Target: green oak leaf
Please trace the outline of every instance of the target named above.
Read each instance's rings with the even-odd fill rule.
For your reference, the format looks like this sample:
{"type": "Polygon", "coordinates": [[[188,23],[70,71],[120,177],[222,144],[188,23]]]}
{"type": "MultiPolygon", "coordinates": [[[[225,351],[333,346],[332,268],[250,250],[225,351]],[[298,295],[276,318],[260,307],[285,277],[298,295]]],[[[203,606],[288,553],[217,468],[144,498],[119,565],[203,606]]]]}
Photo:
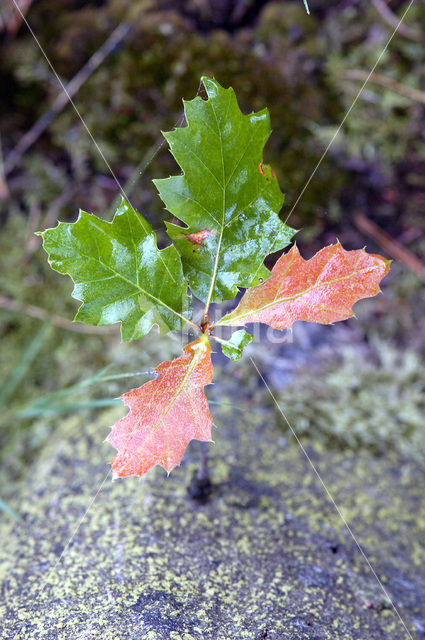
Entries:
{"type": "Polygon", "coordinates": [[[147,334],[155,323],[161,333],[180,330],[185,321],[190,318],[190,300],[187,294],[187,283],[183,273],[181,261],[176,248],[172,245],[162,250],[158,250],[155,234],[147,221],[123,199],[111,223],[81,210],[76,223],[60,223],[55,227],[39,233],[43,238],[43,246],[48,254],[51,267],[61,273],[70,275],[74,281],[73,297],[83,302],[76,315],[75,320],[94,325],[105,325],[121,322],[122,340],[135,340],[147,334]]]}
{"type": "Polygon", "coordinates": [[[250,343],[253,341],[254,337],[242,329],[234,332],[229,340],[222,342],[222,350],[223,354],[227,356],[230,360],[235,361],[239,360],[241,358],[243,349],[250,343]]]}
{"type": "Polygon", "coordinates": [[[182,257],[183,267],[193,293],[206,304],[236,297],[238,287],[251,287],[264,281],[271,275],[263,263],[265,256],[287,246],[295,231],[283,223],[278,216],[284,200],[274,173],[269,166],[262,164],[264,146],[270,134],[270,123],[267,109],[246,115],[241,112],[232,88],[224,89],[215,80],[203,77],[202,81],[208,95],[207,101],[199,97],[184,103],[187,126],[164,134],[173,155],[183,171],[182,175],[154,181],[166,208],[187,226],[168,223],[167,230],[182,257]]]}

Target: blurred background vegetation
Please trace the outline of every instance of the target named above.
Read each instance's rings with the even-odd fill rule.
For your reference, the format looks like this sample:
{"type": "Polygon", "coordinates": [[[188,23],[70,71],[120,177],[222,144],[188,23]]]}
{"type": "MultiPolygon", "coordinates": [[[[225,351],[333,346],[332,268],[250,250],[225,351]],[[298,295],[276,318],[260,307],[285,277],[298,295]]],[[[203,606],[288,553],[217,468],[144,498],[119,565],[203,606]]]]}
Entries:
{"type": "MultiPolygon", "coordinates": [[[[403,0],[310,0],[311,16],[307,15],[302,1],[231,0],[112,0],[80,1],[16,0],[48,58],[72,94],[76,106],[99,147],[94,144],[72,106],[64,100],[57,79],[11,0],[0,3],[0,400],[1,496],[9,500],[16,482],[66,412],[79,410],[83,420],[90,420],[90,413],[109,403],[130,384],[119,375],[147,370],[178,353],[179,343],[167,338],[121,346],[117,327],[97,330],[70,323],[78,303],[71,299],[72,282],[51,271],[33,231],[55,225],[57,220],[75,220],[79,207],[111,220],[118,187],[98,148],[135,204],[165,240],[162,223],[165,212],[150,179],[169,176],[177,169],[159,133],[182,123],[182,100],[201,92],[200,75],[214,75],[223,86],[233,85],[244,112],[269,107],[273,131],[265,153],[287,195],[282,218],[291,213],[290,224],[301,230],[296,239],[306,257],[337,236],[348,249],[364,246],[396,259],[390,276],[384,283],[385,295],[362,306],[360,328],[343,338],[339,356],[346,380],[357,379],[342,396],[337,392],[340,379],[332,368],[327,389],[307,383],[304,391],[286,398],[292,416],[301,415],[305,392],[312,396],[301,424],[303,433],[311,430],[311,416],[322,415],[318,432],[343,445],[370,444],[364,428],[347,435],[355,413],[349,411],[337,435],[328,418],[336,401],[340,408],[375,405],[370,394],[371,380],[377,380],[384,396],[407,406],[402,430],[418,449],[417,433],[423,419],[425,332],[424,268],[425,228],[425,32],[425,3],[414,2],[398,32],[384,49],[408,3],[403,0]],[[383,49],[384,54],[302,197],[298,198],[383,49]],[[369,360],[362,347],[381,341],[369,360]],[[353,363],[353,347],[364,363],[363,369],[353,363]],[[328,392],[330,405],[322,406],[328,392]],[[357,391],[363,385],[370,393],[357,391]]],[[[395,408],[373,417],[366,412],[364,419],[377,425],[374,433],[379,439],[395,408]]],[[[267,359],[267,347],[253,346],[266,368],[276,368],[284,349],[267,359]]],[[[145,379],[143,373],[130,381],[134,387],[145,379]]],[[[391,440],[397,429],[389,425],[391,440]]]]}

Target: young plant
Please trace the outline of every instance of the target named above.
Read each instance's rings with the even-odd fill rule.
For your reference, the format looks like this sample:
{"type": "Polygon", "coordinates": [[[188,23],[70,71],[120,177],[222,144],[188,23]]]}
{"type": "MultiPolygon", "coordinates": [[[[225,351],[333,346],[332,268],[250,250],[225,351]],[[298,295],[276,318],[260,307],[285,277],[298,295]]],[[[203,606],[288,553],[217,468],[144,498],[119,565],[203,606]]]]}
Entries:
{"type": "Polygon", "coordinates": [[[213,334],[217,326],[244,326],[250,323],[261,322],[278,329],[288,329],[298,320],[328,324],[353,316],[352,305],[359,300],[379,293],[379,283],[389,270],[389,261],[361,250],[345,251],[339,243],[324,248],[309,260],[304,261],[295,245],[278,259],[271,273],[264,265],[265,256],[288,246],[295,232],[278,218],[284,199],[272,168],[263,163],[263,148],[270,134],[268,110],[242,115],[232,88],[224,89],[213,79],[202,77],[208,100],[199,97],[184,103],[187,125],[165,134],[172,153],[182,170],[181,175],[154,181],[167,210],[183,224],[166,223],[166,227],[173,244],[162,250],[158,250],[155,233],[147,222],[124,198],[110,224],[82,210],[76,223],[62,223],[41,233],[52,269],[71,276],[75,284],[73,297],[83,302],[74,320],[98,326],[120,322],[123,341],[143,338],[155,324],[161,333],[180,331],[187,322],[200,336],[185,347],[181,357],[158,365],[156,378],[121,396],[130,411],[113,428],[107,440],[118,450],[112,464],[114,477],[141,476],[158,464],[169,472],[180,462],[190,440],[210,441],[213,422],[203,387],[212,381],[211,338],[221,343],[224,354],[236,361],[252,338],[244,329],[238,329],[227,342],[213,334]],[[209,321],[210,303],[234,299],[240,287],[247,290],[235,310],[213,323],[209,321]],[[204,305],[202,318],[192,321],[189,289],[204,305]]]}

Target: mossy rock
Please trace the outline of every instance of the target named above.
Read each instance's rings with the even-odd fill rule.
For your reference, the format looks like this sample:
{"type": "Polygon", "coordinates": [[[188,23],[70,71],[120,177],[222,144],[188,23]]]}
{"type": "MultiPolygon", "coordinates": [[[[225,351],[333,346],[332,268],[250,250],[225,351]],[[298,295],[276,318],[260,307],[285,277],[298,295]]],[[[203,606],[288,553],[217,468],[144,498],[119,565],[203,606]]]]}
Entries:
{"type": "MultiPolygon", "coordinates": [[[[242,403],[239,409],[221,405],[215,412],[215,446],[211,445],[214,491],[209,501],[202,505],[190,499],[186,491],[199,457],[198,443],[192,443],[181,466],[168,477],[159,467],[143,478],[111,482],[107,464],[114,451],[103,441],[112,423],[123,411],[104,413],[94,424],[85,424],[75,417],[63,422],[33,469],[16,507],[23,519],[22,523],[3,522],[1,558],[3,638],[14,639],[79,640],[83,638],[165,640],[260,640],[336,640],[405,640],[407,633],[300,448],[282,433],[274,412],[245,397],[230,399],[242,403]]],[[[394,452],[390,457],[376,457],[365,451],[333,451],[327,446],[305,442],[306,450],[414,638],[423,636],[425,628],[425,573],[424,569],[425,509],[423,498],[424,470],[414,460],[401,462],[394,452]]]]}
{"type": "MultiPolygon", "coordinates": [[[[369,334],[369,357],[359,351],[359,345],[340,346],[338,362],[327,366],[320,365],[320,375],[312,375],[311,366],[299,371],[292,384],[277,395],[290,422],[297,423],[297,433],[300,438],[308,437],[311,433],[326,446],[354,449],[368,449],[378,455],[387,455],[389,451],[396,451],[401,458],[414,458],[421,464],[425,456],[425,434],[424,423],[425,401],[425,371],[422,358],[418,351],[408,348],[401,350],[369,334]]],[[[331,330],[327,335],[332,338],[331,330]]]]}

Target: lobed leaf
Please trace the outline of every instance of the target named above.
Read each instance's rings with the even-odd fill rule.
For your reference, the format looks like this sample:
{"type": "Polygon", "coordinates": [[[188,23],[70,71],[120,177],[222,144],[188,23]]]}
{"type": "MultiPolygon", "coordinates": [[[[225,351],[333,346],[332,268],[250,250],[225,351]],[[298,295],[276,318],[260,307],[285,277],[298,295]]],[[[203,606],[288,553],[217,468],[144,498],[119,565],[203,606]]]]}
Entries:
{"type": "Polygon", "coordinates": [[[263,284],[245,292],[237,308],[216,324],[238,326],[260,321],[276,329],[288,329],[296,320],[328,324],[353,316],[352,306],[360,299],[374,296],[380,291],[379,284],[382,278],[388,273],[390,262],[378,255],[368,254],[363,250],[345,251],[339,242],[322,249],[312,258],[306,261],[302,258],[296,246],[278,260],[273,268],[271,278],[263,284]]]}
{"type": "Polygon", "coordinates": [[[161,363],[156,369],[158,378],[126,393],[121,398],[131,411],[115,425],[107,440],[119,451],[112,462],[114,477],[141,476],[158,464],[169,472],[180,463],[186,448],[191,440],[211,441],[212,419],[203,387],[211,383],[213,370],[211,359],[211,349],[206,336],[202,337],[185,347],[183,355],[174,360],[161,363]]]}
{"type": "Polygon", "coordinates": [[[122,322],[121,332],[123,340],[132,340],[140,338],[147,334],[155,323],[161,333],[180,330],[183,324],[191,315],[186,280],[183,274],[181,260],[174,246],[159,250],[156,243],[156,237],[149,223],[123,199],[112,222],[106,222],[82,210],[76,223],[59,223],[57,227],[41,232],[44,248],[48,254],[51,267],[61,273],[70,275],[75,283],[73,297],[83,302],[76,315],[75,320],[94,325],[104,325],[122,322]]]}
{"type": "Polygon", "coordinates": [[[271,274],[263,263],[265,256],[288,245],[294,232],[277,217],[284,199],[273,171],[262,163],[264,146],[270,134],[269,115],[267,109],[247,115],[241,114],[233,88],[224,89],[213,79],[202,77],[208,97],[207,101],[199,97],[184,103],[187,126],[165,134],[172,153],[183,171],[182,175],[154,181],[166,208],[187,226],[168,223],[167,230],[182,258],[183,268],[192,291],[201,300],[208,303],[234,298],[239,287],[249,287],[265,281],[271,274]]]}

